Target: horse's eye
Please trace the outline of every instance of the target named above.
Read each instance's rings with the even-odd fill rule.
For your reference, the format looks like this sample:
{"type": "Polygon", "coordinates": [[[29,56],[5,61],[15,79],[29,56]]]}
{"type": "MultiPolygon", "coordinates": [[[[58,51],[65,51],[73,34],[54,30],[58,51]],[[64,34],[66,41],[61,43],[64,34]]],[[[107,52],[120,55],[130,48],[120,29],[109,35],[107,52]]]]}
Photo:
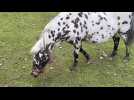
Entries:
{"type": "Polygon", "coordinates": [[[43,56],[42,58],[44,61],[45,57],[45,56],[43,56]]]}

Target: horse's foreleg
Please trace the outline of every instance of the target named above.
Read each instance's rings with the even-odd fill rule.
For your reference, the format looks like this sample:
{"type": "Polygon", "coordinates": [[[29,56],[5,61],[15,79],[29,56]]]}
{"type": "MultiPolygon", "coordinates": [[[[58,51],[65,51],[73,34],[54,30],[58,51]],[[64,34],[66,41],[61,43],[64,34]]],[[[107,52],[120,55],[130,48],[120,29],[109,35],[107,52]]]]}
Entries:
{"type": "Polygon", "coordinates": [[[90,56],[81,46],[80,51],[85,57],[88,63],[90,59],[90,56]]]}
{"type": "Polygon", "coordinates": [[[78,63],[79,54],[78,56],[78,54],[80,49],[78,48],[74,48],[73,55],[74,59],[73,57],[73,65],[71,66],[70,67],[71,72],[73,69],[74,71],[76,67],[78,63]]]}
{"type": "Polygon", "coordinates": [[[79,49],[75,49],[73,53],[74,59],[73,63],[73,67],[76,67],[78,63],[79,54],[78,56],[79,49]]]}
{"type": "Polygon", "coordinates": [[[129,54],[130,56],[129,49],[128,45],[125,39],[124,42],[126,49],[126,54],[124,58],[125,60],[129,60],[129,54]]]}
{"type": "Polygon", "coordinates": [[[123,38],[126,49],[126,51],[124,59],[126,61],[130,60],[129,59],[129,55],[130,55],[128,42],[127,40],[128,38],[126,34],[129,34],[127,33],[125,34],[122,34],[121,37],[123,38]]]}
{"type": "Polygon", "coordinates": [[[81,40],[78,38],[77,37],[74,43],[73,42],[74,48],[73,55],[74,59],[73,60],[73,64],[70,68],[71,71],[75,69],[78,63],[78,61],[79,55],[78,55],[80,50],[81,44],[81,40]]]}
{"type": "Polygon", "coordinates": [[[117,55],[118,45],[119,47],[120,37],[116,35],[114,36],[113,37],[114,45],[113,50],[111,56],[111,57],[115,57],[113,56],[117,55]]]}

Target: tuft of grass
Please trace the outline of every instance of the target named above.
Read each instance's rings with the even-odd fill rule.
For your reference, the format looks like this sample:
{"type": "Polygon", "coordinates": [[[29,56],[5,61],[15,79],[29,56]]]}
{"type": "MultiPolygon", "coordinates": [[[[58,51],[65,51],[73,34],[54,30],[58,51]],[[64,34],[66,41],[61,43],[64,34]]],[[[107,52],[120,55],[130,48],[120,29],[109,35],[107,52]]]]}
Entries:
{"type": "Polygon", "coordinates": [[[0,86],[11,87],[23,87],[23,86],[27,87],[31,87],[35,86],[39,87],[43,86],[44,87],[55,87],[53,86],[60,87],[66,86],[69,87],[73,86],[80,87],[78,86],[84,87],[82,86],[93,87],[105,87],[109,86],[111,87],[115,86],[118,87],[122,86],[126,87],[134,86],[134,78],[133,80],[134,74],[134,56],[133,58],[134,47],[131,48],[131,60],[127,63],[123,63],[123,58],[125,54],[125,47],[123,43],[123,41],[121,41],[119,49],[118,54],[112,61],[107,59],[107,57],[102,59],[100,59],[101,56],[104,51],[107,55],[111,53],[113,45],[113,44],[112,40],[102,44],[93,44],[86,42],[82,43],[85,49],[91,56],[92,60],[93,60],[97,63],[91,64],[87,64],[85,59],[82,54],[80,54],[78,67],[78,71],[72,72],[69,71],[69,66],[71,66],[73,58],[72,57],[72,46],[64,42],[62,44],[62,48],[55,48],[54,51],[54,63],[50,65],[47,65],[47,66],[44,73],[42,74],[37,78],[35,78],[30,75],[32,66],[32,56],[30,52],[31,47],[35,44],[37,38],[40,34],[40,33],[48,22],[57,14],[57,12],[31,13],[24,13],[26,12],[21,13],[17,12],[18,13],[0,13],[0,49],[0,86]]]}

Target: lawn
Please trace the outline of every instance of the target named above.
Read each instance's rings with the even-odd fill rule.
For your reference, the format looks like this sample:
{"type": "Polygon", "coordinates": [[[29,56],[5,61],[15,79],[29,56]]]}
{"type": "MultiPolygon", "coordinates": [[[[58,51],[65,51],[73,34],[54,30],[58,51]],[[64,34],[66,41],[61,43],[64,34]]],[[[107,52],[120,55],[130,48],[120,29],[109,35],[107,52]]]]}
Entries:
{"type": "Polygon", "coordinates": [[[57,87],[70,86],[68,87],[75,86],[101,87],[106,86],[104,87],[111,86],[116,86],[118,87],[123,86],[131,87],[129,86],[134,86],[134,47],[131,48],[131,60],[127,63],[123,62],[123,58],[125,54],[125,47],[122,41],[121,42],[119,49],[118,55],[112,60],[107,59],[107,57],[102,59],[100,59],[101,56],[104,51],[107,55],[111,53],[113,45],[113,44],[112,40],[102,44],[93,44],[85,42],[84,41],[83,45],[86,50],[91,56],[92,58],[96,63],[92,64],[87,64],[84,57],[80,54],[79,62],[77,71],[71,72],[69,71],[69,67],[72,63],[72,46],[64,42],[62,44],[62,48],[58,48],[58,47],[54,49],[54,60],[53,64],[47,66],[44,73],[39,76],[40,77],[34,78],[34,77],[30,75],[32,67],[32,56],[30,52],[31,47],[35,44],[38,37],[40,33],[48,22],[58,13],[54,12],[45,12],[39,13],[29,12],[25,13],[25,12],[21,13],[17,12],[7,13],[2,13],[1,11],[0,16],[0,86],[8,87],[35,87],[33,86],[42,87],[51,87],[55,86],[57,87]]]}

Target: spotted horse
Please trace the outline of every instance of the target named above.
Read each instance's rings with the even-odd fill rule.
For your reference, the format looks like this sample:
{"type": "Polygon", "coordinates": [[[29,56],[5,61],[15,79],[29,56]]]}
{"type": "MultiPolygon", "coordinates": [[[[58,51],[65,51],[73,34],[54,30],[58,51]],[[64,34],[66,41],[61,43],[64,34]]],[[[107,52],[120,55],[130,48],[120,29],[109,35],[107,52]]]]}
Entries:
{"type": "Polygon", "coordinates": [[[33,55],[33,62],[32,75],[36,77],[37,76],[42,72],[43,72],[44,67],[51,61],[51,57],[53,49],[57,43],[59,43],[63,41],[65,41],[73,45],[74,49],[73,54],[73,64],[71,68],[69,69],[71,70],[75,69],[78,63],[78,57],[79,52],[83,54],[87,60],[88,62],[90,59],[90,55],[83,49],[82,45],[82,41],[89,41],[93,43],[102,43],[107,41],[111,38],[113,38],[114,45],[111,57],[114,57],[117,53],[119,42],[121,37],[123,39],[126,47],[126,53],[125,58],[129,58],[129,47],[132,43],[134,39],[134,13],[132,12],[61,12],[54,18],[48,23],[42,32],[39,39],[36,43],[31,50],[31,51],[33,55]]]}

